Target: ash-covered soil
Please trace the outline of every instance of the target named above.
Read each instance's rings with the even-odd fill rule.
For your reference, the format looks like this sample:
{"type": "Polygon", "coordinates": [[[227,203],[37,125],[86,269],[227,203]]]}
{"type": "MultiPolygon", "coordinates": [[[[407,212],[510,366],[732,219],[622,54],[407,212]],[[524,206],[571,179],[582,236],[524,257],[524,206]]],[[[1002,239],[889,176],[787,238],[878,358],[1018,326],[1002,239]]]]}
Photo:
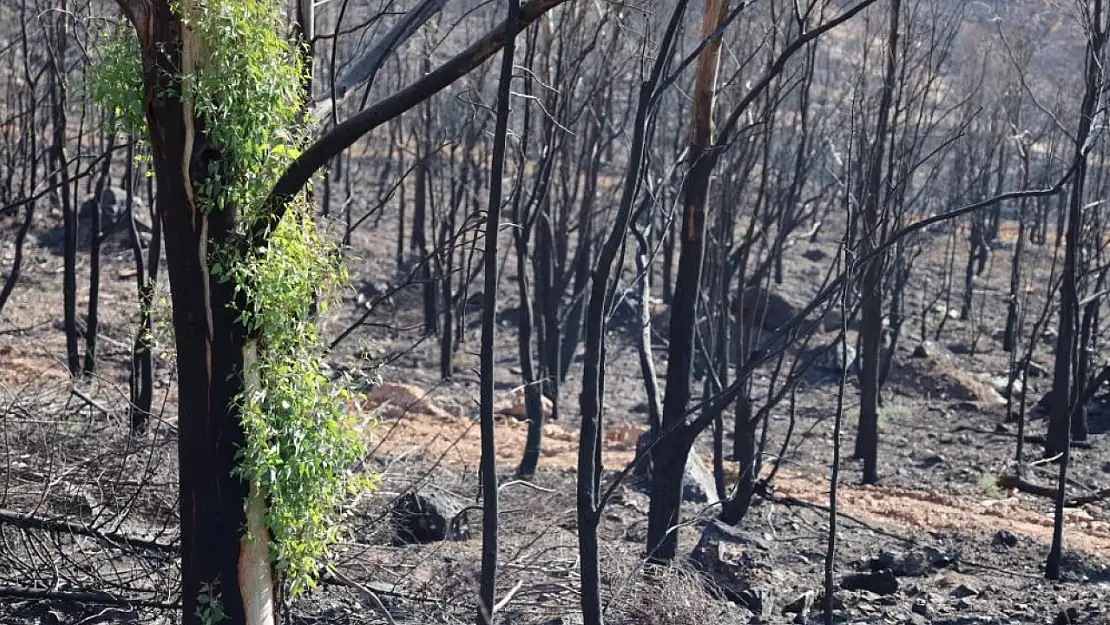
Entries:
{"type": "MultiPolygon", "coordinates": [[[[985,275],[977,279],[971,319],[949,318],[948,309],[958,309],[964,237],[959,236],[951,298],[943,297],[948,265],[945,234],[935,234],[915,267],[907,300],[907,316],[885,392],[880,445],[880,485],[860,487],[858,464],[846,459],[841,470],[836,567],[838,620],[848,623],[1110,623],[1110,504],[1104,497],[1067,510],[1064,580],[1049,583],[1042,576],[1052,530],[1051,500],[1006,488],[1014,471],[1018,430],[1000,393],[1011,356],[1000,348],[1011,267],[1009,247],[996,250],[985,275]],[[926,339],[925,357],[913,356],[926,339]]],[[[175,538],[175,392],[167,304],[159,304],[159,425],[143,439],[130,439],[126,434],[127,364],[138,310],[130,250],[108,246],[102,268],[98,375],[72,392],[63,365],[61,258],[31,239],[20,283],[0,318],[0,510],[90,526],[98,532],[170,545],[175,538]]],[[[682,557],[670,570],[643,575],[647,496],[631,482],[616,488],[601,523],[604,599],[610,623],[817,623],[828,532],[829,478],[838,383],[812,378],[800,384],[792,413],[786,401],[770,412],[765,473],[779,461],[774,483],[737,530],[725,531],[713,525],[714,508],[689,501],[680,533],[682,557]]],[[[366,421],[374,452],[366,467],[382,475],[381,487],[355,503],[336,563],[342,577],[375,592],[398,623],[472,622],[480,551],[480,513],[469,511],[471,541],[395,547],[387,523],[389,506],[404,491],[435,489],[469,505],[477,505],[477,317],[473,315],[453,379],[440,381],[436,340],[420,341],[420,287],[408,287],[380,304],[329,358],[335,368],[363,365],[369,375],[421,391],[420,406],[387,411],[374,423],[368,405],[351,405],[366,421]]],[[[505,623],[575,623],[579,596],[574,487],[579,363],[562,389],[559,421],[547,425],[539,475],[528,485],[511,477],[524,445],[525,425],[512,416],[500,415],[497,437],[501,487],[500,612],[505,623]]],[[[146,606],[27,597],[0,600],[0,624],[172,622],[176,565],[168,554],[22,527],[9,520],[0,522],[0,586],[75,591],[101,582],[112,597],[141,597],[146,606]]],[[[616,328],[609,338],[606,390],[606,484],[631,460],[645,423],[643,386],[631,334],[616,328]]],[[[319,589],[292,604],[293,623],[385,623],[361,590],[330,576],[319,589]]],[[[1090,442],[1073,452],[1068,496],[1081,497],[1110,489],[1110,417],[1093,410],[1090,442]]],[[[803,304],[837,248],[831,234],[821,243],[794,248],[777,294],[803,304]]],[[[388,283],[395,273],[388,229],[355,234],[354,286],[388,283]]],[[[513,315],[505,313],[499,326],[496,383],[500,399],[510,404],[520,380],[513,315]]],[[[1051,248],[1034,248],[1027,264],[1024,342],[1043,307],[1052,264],[1051,248]]],[[[1046,488],[1055,485],[1056,465],[1040,461],[1044,419],[1030,415],[1023,457],[1027,481],[1046,488]]],[[[1025,389],[1028,413],[1050,385],[1052,333],[1037,342],[1032,360],[1041,367],[1025,389]]],[[[844,399],[844,456],[850,458],[859,399],[851,375],[844,399]]],[[[325,326],[335,337],[363,313],[355,291],[325,326]]],[[[512,273],[501,278],[499,307],[510,312],[518,303],[512,273]]],[[[757,373],[755,401],[765,398],[773,372],[769,367],[757,373]]],[[[81,255],[79,311],[87,305],[88,262],[81,255]]],[[[10,266],[13,244],[0,240],[0,266],[10,266]]],[[[711,467],[708,433],[697,449],[711,467]]],[[[45,218],[32,234],[41,236],[57,224],[45,218]]],[[[832,330],[813,338],[811,346],[836,340],[832,330]]],[[[661,349],[656,352],[660,376],[667,365],[661,349]]],[[[159,297],[168,297],[163,268],[159,297]]]]}

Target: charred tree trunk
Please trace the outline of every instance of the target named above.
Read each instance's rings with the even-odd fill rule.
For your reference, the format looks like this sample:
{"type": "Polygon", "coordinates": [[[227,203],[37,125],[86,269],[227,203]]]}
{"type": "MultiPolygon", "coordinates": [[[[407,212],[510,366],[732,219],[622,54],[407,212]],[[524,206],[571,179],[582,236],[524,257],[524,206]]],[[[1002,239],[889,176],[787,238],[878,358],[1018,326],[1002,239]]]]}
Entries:
{"type": "Polygon", "coordinates": [[[237,323],[235,283],[212,278],[207,251],[229,243],[237,217],[233,208],[209,213],[195,202],[195,190],[218,164],[222,154],[207,138],[202,121],[196,118],[183,93],[180,76],[193,70],[192,60],[181,51],[195,45],[194,34],[165,2],[145,4],[121,3],[137,31],[143,54],[147,117],[162,226],[165,233],[178,367],[178,436],[183,624],[202,625],[198,607],[205,594],[216,593],[229,622],[276,625],[280,617],[279,582],[270,552],[264,498],[232,472],[244,435],[235,401],[244,388],[244,361],[254,351],[242,327],[237,323]]]}
{"type": "Polygon", "coordinates": [[[709,149],[713,142],[712,122],[721,43],[720,36],[712,36],[728,15],[729,0],[708,0],[704,7],[701,36],[709,41],[698,56],[691,126],[691,139],[688,154],[691,165],[683,186],[681,223],[678,227],[681,237],[669,326],[668,362],[662,415],[663,431],[652,452],[652,479],[648,523],[647,546],[649,561],[660,563],[672,561],[677,552],[677,533],[673,530],[678,525],[686,459],[693,441],[684,430],[690,394],[690,385],[695,345],[696,310],[701,288],[706,230],[706,208],[711,175],[717,158],[709,149]]]}
{"type": "Polygon", "coordinates": [[[1083,381],[1071,377],[1075,366],[1079,315],[1078,271],[1079,249],[1082,243],[1083,201],[1089,143],[1097,104],[1103,98],[1106,31],[1101,0],[1092,0],[1087,6],[1089,31],[1085,62],[1085,92],[1081,107],[1076,137],[1075,170],[1068,206],[1065,256],[1062,274],[1061,302],[1052,391],[1053,400],[1045,451],[1046,456],[1061,455],[1055,506],[1053,539],[1046,565],[1046,578],[1054,580],[1059,579],[1062,560],[1063,514],[1074,417],[1077,405],[1082,402],[1081,394],[1083,381]]]}
{"type": "MultiPolygon", "coordinates": [[[[104,203],[103,192],[110,179],[112,157],[116,141],[116,134],[114,130],[110,130],[104,159],[100,176],[95,187],[91,214],[90,237],[90,267],[89,290],[85,338],[86,344],[82,373],[87,376],[92,375],[95,370],[97,343],[100,278],[101,243],[103,239],[102,208],[104,203]]],[[[113,229],[117,226],[112,224],[113,229]]]]}
{"type": "MultiPolygon", "coordinates": [[[[863,460],[863,483],[874,483],[878,481],[877,465],[879,406],[879,372],[881,345],[883,293],[882,282],[886,256],[881,254],[865,267],[862,280],[860,377],[861,403],[855,455],[863,460]]],[[[899,39],[901,0],[892,0],[890,8],[890,24],[888,33],[886,67],[874,138],[870,151],[863,205],[863,227],[860,234],[862,249],[865,255],[878,248],[882,242],[882,164],[896,77],[898,43],[899,39]]]]}
{"type": "MultiPolygon", "coordinates": [[[[492,625],[494,621],[495,597],[498,559],[499,510],[495,436],[494,408],[495,316],[498,275],[497,249],[506,155],[512,74],[515,52],[515,37],[508,37],[503,50],[498,84],[494,144],[490,173],[490,186],[485,229],[483,263],[484,275],[484,290],[480,355],[480,414],[481,452],[480,471],[482,495],[482,550],[477,617],[477,625],[492,625]]],[[[515,28],[520,10],[520,0],[509,0],[507,24],[515,28]]]]}
{"type": "MultiPolygon", "coordinates": [[[[1018,211],[1018,228],[1012,260],[1009,293],[1007,301],[1007,312],[1002,347],[1004,351],[1009,352],[1016,350],[1020,331],[1018,324],[1020,302],[1022,287],[1022,264],[1024,260],[1026,229],[1026,200],[1022,198],[1019,202],[1018,211]]],[[[1029,168],[1026,146],[1022,146],[1020,152],[1022,163],[1022,188],[1028,188],[1029,168]]]]}
{"type": "Polygon", "coordinates": [[[51,186],[58,190],[63,218],[64,235],[63,248],[63,322],[66,339],[67,365],[72,376],[76,376],[82,371],[78,345],[79,335],[77,324],[77,280],[76,267],[78,224],[75,204],[71,195],[68,159],[66,146],[68,89],[68,81],[65,70],[66,50],[69,38],[68,18],[68,0],[63,0],[59,10],[52,45],[48,46],[51,63],[51,87],[50,91],[53,131],[51,156],[53,163],[50,176],[51,186]]]}

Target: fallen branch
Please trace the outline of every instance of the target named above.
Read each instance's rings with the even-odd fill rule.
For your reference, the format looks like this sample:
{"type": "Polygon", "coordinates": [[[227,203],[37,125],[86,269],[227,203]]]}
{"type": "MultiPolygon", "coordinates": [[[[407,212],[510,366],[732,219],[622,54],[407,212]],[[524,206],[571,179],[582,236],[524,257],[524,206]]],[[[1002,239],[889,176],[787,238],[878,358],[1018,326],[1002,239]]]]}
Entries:
{"type": "Polygon", "coordinates": [[[81,400],[90,407],[91,407],[99,411],[105,415],[110,415],[111,411],[106,407],[96,401],[83,392],[76,388],[71,388],[71,394],[81,400]]]}
{"type": "Polygon", "coordinates": [[[495,614],[501,611],[508,604],[523,585],[523,580],[521,580],[498,602],[495,605],[492,612],[495,614]]]}
{"type": "MultiPolygon", "coordinates": [[[[1016,490],[1023,493],[1052,499],[1056,498],[1057,492],[1055,488],[1040,485],[1029,481],[1017,475],[1010,474],[1001,476],[997,480],[997,484],[1000,488],[1016,490]]],[[[1091,494],[1065,499],[1064,507],[1073,508],[1102,501],[1110,497],[1110,487],[1091,494]]]]}
{"type": "Polygon", "coordinates": [[[7,524],[26,529],[36,529],[53,532],[66,533],[94,538],[109,543],[127,545],[133,547],[170,554],[177,554],[179,550],[177,545],[157,542],[153,540],[142,539],[113,532],[102,532],[74,522],[44,519],[18,512],[0,509],[0,525],[7,524]]]}
{"type": "Polygon", "coordinates": [[[178,603],[170,603],[114,596],[108,593],[91,591],[65,591],[18,587],[12,586],[0,586],[0,597],[13,599],[36,600],[59,600],[80,603],[149,608],[165,610],[180,610],[182,606],[178,603]]]}

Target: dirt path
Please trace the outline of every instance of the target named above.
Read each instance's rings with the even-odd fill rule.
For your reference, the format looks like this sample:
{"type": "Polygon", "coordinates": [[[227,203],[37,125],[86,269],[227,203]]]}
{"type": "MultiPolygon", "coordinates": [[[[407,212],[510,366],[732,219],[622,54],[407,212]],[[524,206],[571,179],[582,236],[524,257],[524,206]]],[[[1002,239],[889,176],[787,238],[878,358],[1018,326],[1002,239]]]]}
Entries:
{"type": "MultiPolygon", "coordinates": [[[[978,499],[951,495],[934,490],[883,486],[862,486],[845,483],[839,488],[839,501],[842,511],[866,522],[904,529],[908,533],[918,534],[940,530],[978,530],[989,534],[1003,530],[1026,536],[1047,545],[1052,536],[1052,518],[1049,502],[1015,495],[1004,499],[978,499]]],[[[468,417],[435,408],[432,414],[410,412],[402,418],[386,418],[378,424],[373,436],[376,453],[397,457],[418,454],[454,467],[476,468],[480,455],[480,441],[477,423],[468,417]]],[[[1110,559],[1110,520],[1095,518],[1083,508],[1067,510],[1065,538],[1068,548],[1110,559]]],[[[559,423],[547,423],[543,450],[541,469],[573,471],[577,464],[577,432],[559,423]]],[[[782,469],[776,477],[775,491],[813,504],[826,505],[828,500],[827,478],[782,469]]],[[[499,417],[496,432],[499,465],[505,470],[519,462],[519,450],[523,449],[526,432],[525,424],[510,417],[499,417]]],[[[624,466],[633,459],[636,440],[642,430],[631,425],[607,429],[604,462],[611,468],[624,466]]]]}
{"type": "MultiPolygon", "coordinates": [[[[939,530],[964,530],[975,529],[990,533],[1006,530],[1029,537],[1047,545],[1051,542],[1053,521],[1048,501],[1040,502],[1039,510],[1034,509],[1029,500],[1016,495],[1003,499],[976,499],[945,494],[937,491],[886,486],[863,486],[843,484],[838,491],[838,501],[843,511],[867,522],[905,528],[915,534],[939,530]]],[[[1094,518],[1083,508],[1065,510],[1065,542],[1068,548],[1110,558],[1110,522],[1094,518]]],[[[780,471],[775,484],[776,491],[811,503],[826,504],[828,500],[828,483],[780,471]]]]}

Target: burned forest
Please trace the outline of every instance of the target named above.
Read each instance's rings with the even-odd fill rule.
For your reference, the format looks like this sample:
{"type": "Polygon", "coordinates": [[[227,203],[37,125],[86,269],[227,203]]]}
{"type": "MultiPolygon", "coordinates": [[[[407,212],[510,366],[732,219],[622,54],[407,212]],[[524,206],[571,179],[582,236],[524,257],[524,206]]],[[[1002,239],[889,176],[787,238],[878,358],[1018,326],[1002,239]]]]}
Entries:
{"type": "Polygon", "coordinates": [[[0,4],[0,624],[361,625],[365,624],[694,625],[704,624],[1110,625],[1110,322],[1110,132],[1110,6],[1091,0],[8,0],[0,4]]]}

